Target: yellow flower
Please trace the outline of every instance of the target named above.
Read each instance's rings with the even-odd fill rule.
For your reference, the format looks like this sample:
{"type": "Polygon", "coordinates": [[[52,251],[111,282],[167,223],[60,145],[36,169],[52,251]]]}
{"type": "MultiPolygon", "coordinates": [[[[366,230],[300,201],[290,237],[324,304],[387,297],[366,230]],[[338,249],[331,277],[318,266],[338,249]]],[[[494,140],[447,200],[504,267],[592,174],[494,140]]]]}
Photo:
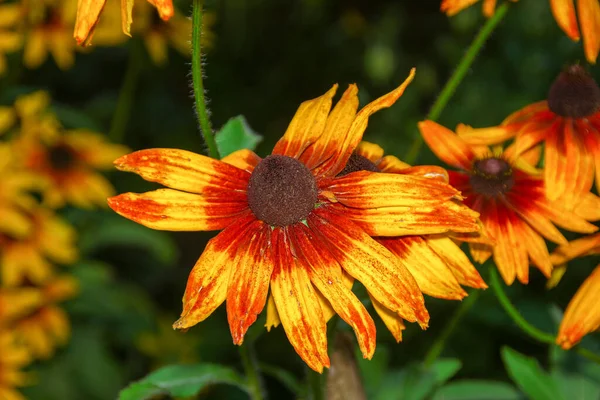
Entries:
{"type": "Polygon", "coordinates": [[[6,4],[4,5],[0,5],[0,76],[5,73],[7,68],[5,54],[19,50],[23,44],[23,35],[16,29],[21,17],[21,10],[19,4],[6,4]]]}
{"type": "Polygon", "coordinates": [[[0,234],[0,281],[3,286],[12,287],[17,286],[26,281],[36,284],[41,284],[47,281],[53,274],[53,268],[50,261],[62,264],[71,264],[77,260],[77,250],[75,246],[75,233],[74,229],[49,210],[38,208],[30,212],[32,227],[31,232],[28,236],[18,239],[5,234],[0,234]]]}
{"type": "Polygon", "coordinates": [[[66,0],[59,2],[52,0],[38,0],[33,2],[29,0],[24,4],[27,23],[27,39],[24,46],[24,64],[29,68],[36,68],[42,65],[50,53],[58,66],[62,71],[71,68],[75,60],[75,47],[70,35],[74,19],[74,0],[66,0]]]}
{"type": "MultiPolygon", "coordinates": [[[[517,158],[514,145],[503,151],[499,149],[490,150],[487,146],[469,144],[462,135],[458,135],[446,128],[432,121],[424,121],[419,124],[422,136],[431,149],[439,158],[460,171],[449,171],[450,183],[465,195],[465,204],[481,214],[481,219],[486,231],[494,242],[493,245],[470,243],[471,252],[475,260],[482,263],[493,254],[494,260],[505,282],[509,285],[517,278],[523,285],[529,282],[529,262],[538,268],[546,277],[550,276],[552,265],[544,237],[557,243],[564,244],[566,240],[553,223],[575,232],[590,233],[599,230],[584,218],[564,208],[561,202],[547,200],[543,178],[527,173],[532,165],[536,165],[540,156],[539,148],[535,148],[528,153],[517,158]]],[[[475,130],[466,129],[470,138],[485,135],[475,130]]],[[[490,129],[485,129],[486,134],[491,133],[490,129]]]]}
{"type": "MultiPolygon", "coordinates": [[[[77,10],[76,22],[74,32],[74,37],[78,44],[83,45],[90,45],[93,34],[107,0],[79,0],[77,10]]],[[[132,21],[132,16],[134,0],[121,0],[122,31],[130,37],[130,28],[132,21]]],[[[147,0],[151,4],[157,9],[158,13],[163,20],[167,21],[174,15],[174,9],[172,0],[147,0]]]]}
{"type": "Polygon", "coordinates": [[[42,304],[43,300],[43,294],[38,288],[30,287],[19,287],[17,288],[0,288],[0,329],[6,327],[16,319],[28,315],[42,304]]]}
{"type": "Polygon", "coordinates": [[[204,320],[226,299],[228,320],[234,344],[242,344],[247,330],[264,308],[270,288],[272,299],[268,308],[276,311],[291,344],[309,367],[319,372],[330,364],[327,352],[326,319],[319,300],[319,294],[327,299],[337,314],[354,329],[364,357],[371,358],[375,349],[375,326],[364,306],[345,284],[343,271],[363,283],[377,301],[406,320],[426,327],[429,317],[421,291],[405,265],[383,246],[369,236],[374,233],[393,236],[414,232],[478,231],[477,214],[461,208],[462,218],[447,224],[444,216],[450,214],[460,193],[444,182],[408,175],[362,172],[337,177],[361,139],[370,115],[393,104],[402,94],[414,75],[414,69],[405,82],[395,90],[372,102],[358,112],[358,88],[351,84],[331,111],[336,85],[323,96],[302,103],[284,135],[275,146],[272,155],[262,159],[249,150],[238,151],[220,161],[174,148],[142,150],[122,157],[115,162],[118,169],[134,172],[146,179],[170,187],[142,194],[126,193],[109,199],[109,205],[119,214],[154,229],[182,231],[191,230],[223,230],[208,245],[190,274],[183,300],[183,311],[174,328],[187,329],[204,320]],[[419,215],[440,215],[437,229],[428,223],[416,224],[419,215]],[[403,214],[403,218],[391,218],[394,212],[403,214]]]}
{"type": "Polygon", "coordinates": [[[31,362],[31,357],[28,351],[22,344],[16,332],[5,330],[0,330],[0,399],[5,400],[27,400],[19,392],[16,388],[30,383],[31,379],[27,374],[20,370],[27,365],[31,362]]]}
{"type": "Polygon", "coordinates": [[[64,310],[60,308],[57,304],[73,297],[78,293],[78,283],[72,277],[65,276],[54,278],[46,283],[40,288],[44,297],[43,305],[26,317],[21,319],[14,324],[14,330],[19,336],[33,358],[40,359],[47,359],[52,357],[56,348],[66,344],[70,336],[70,324],[68,316],[64,310]]]}

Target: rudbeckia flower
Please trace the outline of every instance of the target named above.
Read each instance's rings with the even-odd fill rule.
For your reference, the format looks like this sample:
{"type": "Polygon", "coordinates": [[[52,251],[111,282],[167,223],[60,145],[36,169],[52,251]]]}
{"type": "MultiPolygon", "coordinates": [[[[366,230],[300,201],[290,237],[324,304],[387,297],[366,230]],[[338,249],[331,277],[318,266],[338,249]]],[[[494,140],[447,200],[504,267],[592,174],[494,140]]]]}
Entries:
{"type": "Polygon", "coordinates": [[[20,370],[31,362],[31,358],[26,348],[23,346],[15,332],[7,330],[0,330],[0,359],[0,398],[10,400],[27,400],[16,388],[27,385],[31,382],[31,376],[20,370]]]}
{"type": "Polygon", "coordinates": [[[426,327],[429,318],[419,287],[402,261],[368,235],[374,232],[396,236],[410,231],[421,233],[416,221],[423,220],[422,233],[477,230],[477,214],[465,208],[457,209],[453,200],[459,197],[459,192],[444,182],[407,175],[376,173],[363,171],[336,178],[361,139],[371,114],[395,103],[414,76],[414,70],[400,87],[367,105],[358,113],[357,87],[351,84],[335,107],[330,110],[337,85],[321,97],[302,103],[284,135],[276,145],[271,155],[262,159],[249,150],[241,150],[220,161],[185,151],[172,149],[143,150],[122,157],[115,162],[118,169],[137,173],[145,179],[170,187],[142,194],[126,193],[109,199],[110,207],[125,217],[155,229],[182,231],[191,230],[223,230],[207,246],[190,274],[183,299],[183,311],[174,328],[187,329],[206,319],[225,299],[229,324],[234,343],[241,344],[247,330],[263,309],[270,289],[275,308],[290,342],[307,365],[319,372],[330,364],[327,352],[326,321],[318,296],[323,295],[335,310],[355,331],[364,357],[371,358],[375,348],[375,325],[365,308],[344,282],[342,270],[363,283],[377,301],[406,320],[426,327]],[[445,224],[446,215],[451,215],[455,223],[445,224]],[[436,216],[440,219],[437,226],[429,222],[436,216]],[[333,204],[344,205],[350,212],[333,204]]]}
{"type": "Polygon", "coordinates": [[[62,264],[72,264],[77,258],[77,250],[75,246],[75,232],[73,228],[54,214],[46,209],[38,208],[31,212],[30,216],[32,224],[32,230],[28,236],[18,239],[5,234],[0,234],[0,282],[3,286],[10,287],[18,286],[24,282],[30,282],[34,284],[41,284],[48,280],[53,274],[53,267],[50,261],[62,264]]]}
{"type": "Polygon", "coordinates": [[[595,232],[598,228],[576,214],[563,208],[559,202],[553,202],[546,198],[543,179],[525,172],[538,162],[539,152],[536,148],[519,158],[515,154],[514,147],[502,152],[500,148],[493,151],[484,146],[469,145],[461,136],[432,121],[424,121],[419,124],[422,136],[431,149],[439,158],[460,171],[449,171],[450,183],[465,195],[465,204],[481,214],[481,221],[494,244],[471,243],[470,247],[473,258],[481,264],[492,255],[497,266],[506,284],[512,284],[516,277],[523,285],[529,282],[529,262],[536,266],[546,277],[550,276],[552,265],[546,244],[543,237],[560,244],[566,243],[566,239],[552,223],[576,232],[588,233],[595,232]]]}
{"type": "Polygon", "coordinates": [[[473,143],[495,144],[514,136],[518,154],[529,149],[545,140],[544,178],[546,185],[546,195],[551,200],[560,200],[567,209],[573,210],[587,195],[592,187],[596,170],[596,187],[600,189],[600,89],[592,77],[580,65],[572,65],[559,75],[550,88],[547,100],[531,104],[509,116],[502,124],[501,129],[481,135],[468,135],[464,138],[473,143]]]}
{"type": "MultiPolygon", "coordinates": [[[[74,32],[74,37],[79,45],[90,45],[94,31],[106,2],[106,0],[79,0],[77,10],[76,22],[74,32]]],[[[122,29],[126,35],[130,36],[130,29],[132,22],[132,17],[134,0],[121,0],[121,7],[122,29]]],[[[156,8],[161,19],[168,21],[174,14],[174,9],[172,0],[146,0],[156,8]]]]}
{"type": "Polygon", "coordinates": [[[0,75],[3,75],[6,71],[7,67],[5,54],[17,51],[23,46],[23,35],[16,29],[21,17],[21,10],[19,4],[4,4],[0,6],[0,75]]]}
{"type": "Polygon", "coordinates": [[[73,297],[78,293],[78,283],[72,277],[66,276],[61,277],[55,277],[43,285],[40,289],[43,295],[43,302],[41,306],[26,317],[21,319],[14,324],[14,330],[19,336],[33,358],[38,359],[47,359],[52,357],[56,348],[64,345],[68,342],[70,335],[70,323],[67,313],[57,304],[73,297]]]}
{"type": "MultiPolygon", "coordinates": [[[[483,289],[488,287],[461,248],[452,241],[452,233],[432,235],[415,235],[413,231],[406,236],[394,237],[374,237],[380,243],[402,260],[424,294],[443,299],[460,300],[468,295],[460,285],[483,289]]],[[[378,145],[367,142],[361,142],[349,159],[344,169],[337,176],[343,176],[356,171],[372,171],[417,176],[448,182],[448,174],[443,168],[435,166],[421,166],[413,167],[390,155],[384,156],[384,150],[378,145]]],[[[404,325],[400,317],[386,309],[371,296],[371,300],[375,309],[397,341],[401,341],[404,325]]],[[[441,222],[439,216],[430,216],[432,225],[438,226],[441,222]]],[[[441,219],[452,224],[457,222],[449,215],[441,219]]],[[[422,229],[421,225],[427,221],[423,220],[418,222],[417,231],[422,229]]],[[[456,217],[461,218],[460,213],[455,213],[456,217]]],[[[457,209],[463,206],[458,204],[457,209]]]]}
{"type": "MultiPolygon", "coordinates": [[[[569,349],[580,341],[583,336],[600,328],[600,309],[597,305],[597,297],[600,290],[600,265],[598,265],[592,273],[583,283],[569,303],[566,310],[560,325],[556,343],[565,349],[569,349]]],[[[552,262],[556,265],[562,265],[575,258],[600,254],[600,234],[596,234],[580,238],[569,243],[558,247],[551,255],[552,262]]]]}

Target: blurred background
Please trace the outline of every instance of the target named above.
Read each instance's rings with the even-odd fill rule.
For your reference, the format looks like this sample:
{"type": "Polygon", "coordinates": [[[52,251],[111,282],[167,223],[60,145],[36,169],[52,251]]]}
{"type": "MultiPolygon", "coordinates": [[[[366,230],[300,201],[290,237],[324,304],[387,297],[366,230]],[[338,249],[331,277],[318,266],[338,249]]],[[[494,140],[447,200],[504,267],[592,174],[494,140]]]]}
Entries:
{"type": "MultiPolygon", "coordinates": [[[[207,0],[205,6],[205,82],[214,128],[219,129],[231,118],[242,114],[251,128],[263,137],[256,150],[260,156],[268,155],[302,101],[322,95],[333,84],[357,83],[362,105],[393,89],[406,78],[411,67],[417,67],[416,78],[396,105],[372,117],[364,139],[381,144],[388,154],[404,157],[418,134],[416,123],[423,118],[485,19],[478,4],[450,19],[439,11],[439,0],[412,1],[256,0],[207,0]]],[[[51,349],[22,369],[32,372],[21,391],[27,398],[53,400],[114,399],[123,387],[158,367],[171,363],[213,362],[241,369],[238,352],[231,340],[223,306],[207,320],[185,333],[172,331],[171,324],[178,317],[187,276],[212,233],[169,233],[152,231],[121,218],[101,203],[83,207],[67,200],[56,213],[76,230],[77,260],[55,268],[53,274],[71,276],[78,288],[51,304],[67,313],[60,338],[48,339],[51,349]]],[[[33,0],[22,22],[29,33],[21,38],[25,46],[6,53],[6,70],[0,78],[0,104],[10,108],[20,96],[42,90],[49,94],[48,108],[64,129],[96,132],[107,142],[119,143],[131,150],[168,146],[202,153],[205,149],[196,123],[190,86],[190,58],[186,49],[191,1],[175,1],[180,17],[165,25],[145,1],[136,0],[131,39],[121,33],[118,2],[109,0],[90,49],[79,49],[72,38],[74,3],[47,0],[42,7],[54,10],[33,18],[33,0]],[[45,59],[26,44],[43,25],[65,28],[46,46],[52,51],[45,59]]],[[[550,84],[563,67],[578,60],[585,64],[581,43],[571,42],[557,26],[546,1],[521,0],[514,5],[479,55],[472,68],[438,121],[451,129],[460,122],[479,127],[499,124],[508,114],[532,102],[544,99],[550,84]]],[[[462,366],[453,379],[479,379],[511,382],[500,356],[500,347],[507,345],[538,360],[545,369],[554,361],[546,346],[529,339],[513,324],[488,289],[449,337],[443,356],[458,359],[462,366]]],[[[383,326],[378,325],[378,348],[372,362],[361,363],[368,393],[375,393],[386,379],[397,379],[407,366],[422,360],[459,303],[425,298],[432,318],[427,332],[409,324],[400,345],[383,326]]],[[[530,285],[507,288],[512,300],[532,324],[555,334],[561,311],[596,263],[589,257],[572,263],[557,289],[547,290],[543,276],[532,268],[530,285]]],[[[261,319],[253,326],[259,362],[287,371],[302,381],[306,368],[287,341],[281,327],[262,334],[261,319]]],[[[132,174],[117,172],[106,166],[104,173],[118,193],[144,191],[158,187],[132,174]]],[[[248,398],[241,390],[218,385],[203,392],[199,398],[248,398]]],[[[267,375],[264,381],[272,399],[294,398],[291,390],[279,380],[267,375]]],[[[418,157],[419,164],[440,163],[424,145],[418,157]]],[[[600,340],[593,335],[584,339],[584,347],[599,350],[600,340]]],[[[16,162],[28,152],[11,150],[16,162]]],[[[4,1],[2,7],[26,2],[4,1]]],[[[34,286],[26,278],[22,286],[34,286]]],[[[597,67],[589,70],[598,78],[597,67]]]]}

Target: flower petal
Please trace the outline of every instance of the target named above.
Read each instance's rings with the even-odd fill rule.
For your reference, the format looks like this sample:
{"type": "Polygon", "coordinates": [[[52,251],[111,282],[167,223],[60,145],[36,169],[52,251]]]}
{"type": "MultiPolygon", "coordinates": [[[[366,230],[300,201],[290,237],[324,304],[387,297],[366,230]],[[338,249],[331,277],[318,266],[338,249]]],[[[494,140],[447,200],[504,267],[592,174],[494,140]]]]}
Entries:
{"type": "Polygon", "coordinates": [[[464,9],[474,4],[480,0],[442,0],[440,10],[450,17],[455,15],[464,9]]]}
{"type": "Polygon", "coordinates": [[[573,0],[550,0],[550,4],[553,16],[559,26],[572,40],[576,41],[580,38],[575,11],[575,8],[573,0]]]}
{"type": "Polygon", "coordinates": [[[243,193],[236,197],[233,191],[231,198],[219,197],[208,198],[201,195],[169,189],[158,189],[158,190],[141,194],[125,193],[108,199],[109,206],[116,212],[124,217],[153,229],[175,231],[192,231],[215,230],[223,229],[234,222],[249,209],[243,193]]]}
{"type": "Polygon", "coordinates": [[[456,128],[456,134],[467,143],[471,145],[491,145],[500,144],[513,137],[515,133],[503,126],[498,126],[483,128],[474,128],[468,125],[462,124],[458,124],[456,128]]]}
{"type": "Polygon", "coordinates": [[[546,278],[550,278],[553,267],[550,258],[549,252],[544,239],[527,224],[525,223],[521,223],[518,229],[517,235],[527,250],[532,263],[539,269],[546,278]]]}
{"type": "Polygon", "coordinates": [[[426,328],[430,316],[425,308],[422,294],[416,282],[402,261],[369,236],[359,227],[346,218],[328,211],[324,206],[315,210],[307,220],[309,228],[320,238],[345,271],[363,284],[371,294],[387,308],[396,313],[409,322],[419,322],[422,328],[426,328]]]}
{"type": "Polygon", "coordinates": [[[79,45],[87,45],[91,44],[91,40],[94,30],[99,19],[100,14],[107,0],[79,0],[77,7],[77,13],[74,31],[74,38],[79,45]]]}
{"type": "Polygon", "coordinates": [[[439,158],[449,165],[466,171],[470,170],[475,156],[474,152],[464,140],[447,128],[430,120],[419,122],[418,126],[424,140],[435,154],[439,158]]]}
{"type": "Polygon", "coordinates": [[[376,240],[401,259],[409,271],[416,281],[420,289],[423,293],[434,297],[451,300],[460,300],[468,294],[462,289],[454,276],[446,264],[428,245],[425,239],[420,236],[405,236],[394,238],[377,238],[376,240]]]}
{"type": "Polygon", "coordinates": [[[402,341],[402,331],[406,329],[406,328],[401,317],[395,313],[386,308],[369,293],[369,296],[371,300],[373,307],[395,339],[398,343],[402,341]]]}
{"type": "Polygon", "coordinates": [[[372,162],[376,164],[382,159],[384,155],[384,151],[382,147],[376,144],[364,141],[361,141],[356,148],[355,151],[356,154],[366,158],[372,162]]]}
{"type": "Polygon", "coordinates": [[[309,228],[301,224],[291,230],[291,240],[299,256],[310,268],[309,274],[312,282],[329,302],[337,314],[352,327],[356,335],[364,358],[371,359],[375,350],[376,340],[376,332],[374,323],[370,315],[360,301],[345,284],[342,270],[337,261],[324,246],[319,245],[318,238],[313,235],[309,228]]]}
{"type": "Polygon", "coordinates": [[[579,342],[583,336],[600,328],[600,307],[597,306],[598,293],[600,292],[600,265],[598,265],[589,277],[585,280],[568,305],[559,328],[556,343],[564,349],[568,349],[579,342]]]}
{"type": "Polygon", "coordinates": [[[224,302],[227,296],[229,277],[234,265],[236,254],[247,242],[247,238],[256,219],[253,216],[242,218],[236,223],[227,228],[209,241],[204,251],[190,273],[183,298],[183,310],[180,317],[173,325],[174,329],[185,329],[195,325],[205,319],[220,305],[224,302]]]}
{"type": "Polygon", "coordinates": [[[174,15],[174,11],[173,0],[148,0],[148,2],[156,8],[158,12],[161,19],[167,21],[174,15]]]}
{"type": "Polygon", "coordinates": [[[254,169],[262,159],[252,151],[247,149],[242,149],[236,151],[221,159],[221,161],[234,166],[238,168],[246,171],[252,173],[254,169]]]}
{"type": "Polygon", "coordinates": [[[433,249],[437,255],[441,257],[450,269],[460,285],[468,286],[473,288],[484,289],[488,287],[477,270],[469,260],[467,256],[453,240],[448,237],[440,235],[434,236],[426,236],[425,238],[429,247],[433,249]]]}
{"type": "Polygon", "coordinates": [[[589,235],[560,246],[555,249],[551,256],[551,260],[554,265],[559,265],[567,262],[575,258],[600,253],[600,234],[593,235],[589,235]]]}
{"type": "Polygon", "coordinates": [[[139,151],[123,156],[115,161],[116,167],[120,170],[136,173],[146,180],[159,183],[170,188],[205,195],[229,196],[234,192],[245,192],[248,184],[250,173],[223,162],[208,157],[183,150],[173,149],[149,149],[139,151]]]}
{"type": "Polygon", "coordinates": [[[321,374],[323,367],[329,367],[330,363],[327,351],[327,329],[317,295],[310,281],[307,265],[301,264],[302,260],[297,260],[292,257],[289,240],[283,233],[283,230],[278,230],[279,234],[273,236],[273,245],[275,249],[275,266],[271,280],[271,292],[280,318],[286,334],[290,342],[296,351],[308,366],[321,374]]]}
{"type": "Polygon", "coordinates": [[[327,93],[315,99],[306,101],[301,104],[289,125],[284,135],[274,147],[272,154],[276,154],[285,155],[294,158],[299,158],[306,148],[315,142],[320,138],[324,131],[332,103],[332,99],[336,92],[338,86],[336,83],[327,93]]]}
{"type": "Polygon", "coordinates": [[[278,327],[281,323],[276,307],[274,300],[272,295],[270,295],[267,302],[267,313],[265,326],[268,332],[274,327],[278,327]]]}
{"type": "Polygon", "coordinates": [[[263,222],[258,220],[250,226],[247,241],[243,246],[238,247],[234,267],[235,273],[230,276],[226,302],[227,316],[234,344],[241,345],[248,328],[256,321],[257,317],[262,311],[266,303],[270,280],[274,265],[271,244],[271,228],[263,222]]]}
{"type": "Polygon", "coordinates": [[[595,64],[600,48],[600,5],[598,1],[594,0],[579,0],[577,12],[581,29],[581,33],[583,37],[584,47],[586,58],[591,64],[595,64]]]}
{"type": "Polygon", "coordinates": [[[596,221],[600,220],[600,198],[592,193],[585,193],[580,199],[578,203],[575,205],[574,212],[577,216],[588,221],[596,221]]]}
{"type": "Polygon", "coordinates": [[[410,167],[410,165],[402,161],[396,157],[391,155],[389,155],[382,158],[381,161],[377,165],[381,172],[394,173],[399,173],[405,169],[410,167]]]}

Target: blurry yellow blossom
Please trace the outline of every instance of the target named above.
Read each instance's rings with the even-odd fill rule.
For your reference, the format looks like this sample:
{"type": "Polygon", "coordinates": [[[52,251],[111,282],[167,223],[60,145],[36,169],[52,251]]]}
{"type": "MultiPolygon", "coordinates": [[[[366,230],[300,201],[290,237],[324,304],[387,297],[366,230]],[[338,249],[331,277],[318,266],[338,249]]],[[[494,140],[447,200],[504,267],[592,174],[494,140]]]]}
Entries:
{"type": "Polygon", "coordinates": [[[38,288],[30,287],[19,287],[17,288],[0,288],[0,329],[9,326],[11,322],[18,318],[28,315],[35,309],[41,305],[44,297],[42,292],[38,288]]]}
{"type": "Polygon", "coordinates": [[[25,397],[20,394],[17,388],[29,384],[32,379],[24,372],[20,370],[31,362],[31,357],[27,349],[23,346],[17,333],[9,330],[0,330],[0,399],[5,400],[25,400],[25,397]]]}

